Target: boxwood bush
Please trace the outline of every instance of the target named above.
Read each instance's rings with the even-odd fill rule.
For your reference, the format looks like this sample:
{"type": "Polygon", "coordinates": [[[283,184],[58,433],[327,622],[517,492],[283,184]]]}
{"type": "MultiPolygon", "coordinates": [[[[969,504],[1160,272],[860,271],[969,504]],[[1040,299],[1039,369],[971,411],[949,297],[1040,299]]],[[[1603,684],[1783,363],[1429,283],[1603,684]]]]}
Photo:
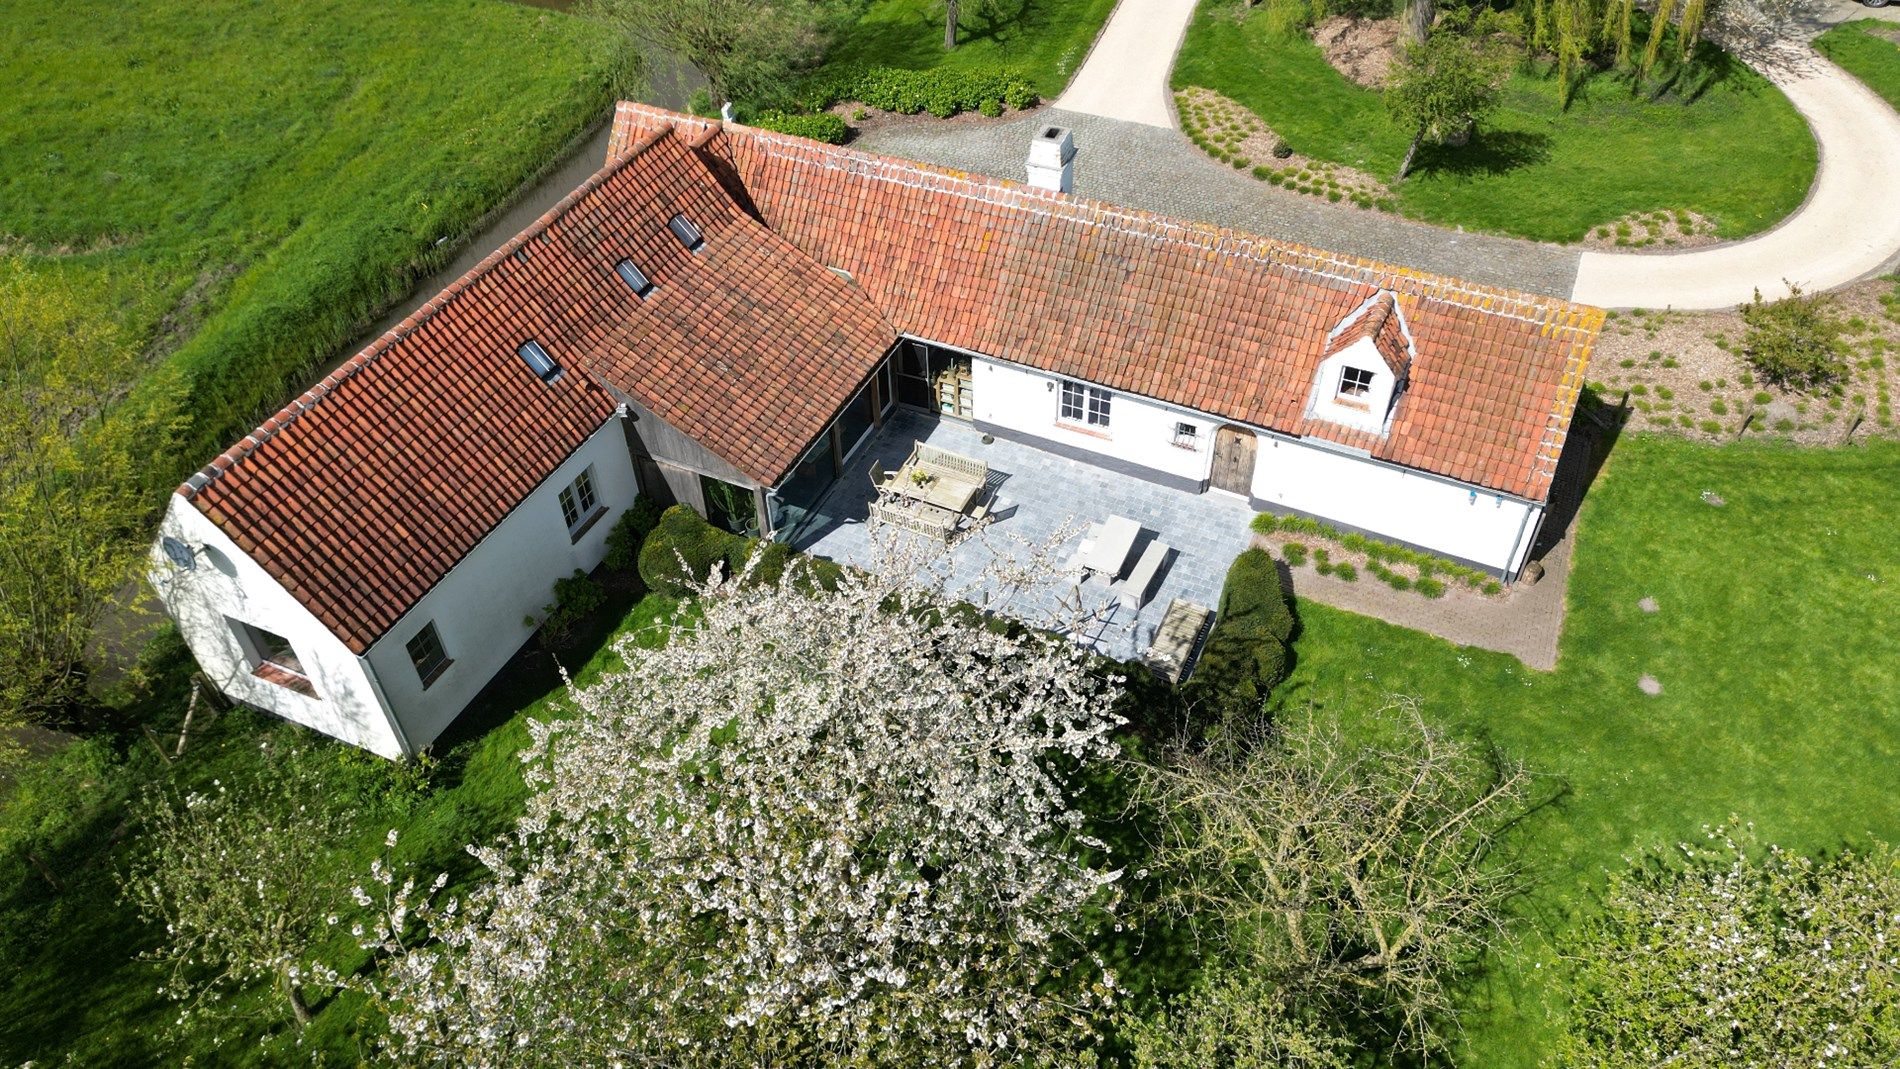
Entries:
{"type": "MultiPolygon", "coordinates": [[[[705,580],[715,563],[729,576],[753,563],[750,582],[777,584],[795,553],[784,543],[742,537],[711,525],[693,509],[677,504],[665,510],[638,552],[639,575],[650,590],[677,598],[691,594],[693,585],[705,580]]],[[[823,588],[832,589],[843,572],[839,564],[813,557],[806,562],[810,579],[823,588]]]]}
{"type": "Polygon", "coordinates": [[[1187,688],[1189,699],[1220,720],[1256,714],[1274,686],[1285,676],[1288,666],[1288,647],[1295,621],[1275,563],[1266,551],[1253,547],[1237,557],[1229,571],[1221,598],[1220,615],[1187,688]]]}

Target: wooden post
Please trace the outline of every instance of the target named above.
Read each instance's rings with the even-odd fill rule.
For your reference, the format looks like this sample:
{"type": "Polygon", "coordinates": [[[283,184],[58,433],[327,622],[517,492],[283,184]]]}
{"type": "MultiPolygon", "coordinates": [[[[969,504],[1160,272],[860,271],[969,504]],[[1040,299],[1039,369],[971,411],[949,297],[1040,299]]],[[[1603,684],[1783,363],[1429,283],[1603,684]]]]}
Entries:
{"type": "Polygon", "coordinates": [[[200,698],[201,686],[201,681],[194,678],[186,715],[181,726],[179,736],[172,757],[175,759],[182,756],[187,744],[189,731],[191,727],[200,698]]]}

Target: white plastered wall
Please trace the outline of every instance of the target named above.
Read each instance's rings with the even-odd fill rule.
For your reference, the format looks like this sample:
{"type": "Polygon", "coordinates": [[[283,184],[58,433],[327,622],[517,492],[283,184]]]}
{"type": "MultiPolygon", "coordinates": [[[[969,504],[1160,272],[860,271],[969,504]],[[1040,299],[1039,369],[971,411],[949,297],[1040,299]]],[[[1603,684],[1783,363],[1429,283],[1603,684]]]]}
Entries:
{"type": "Polygon", "coordinates": [[[155,545],[149,577],[206,677],[226,696],[390,758],[403,756],[401,743],[356,654],[187,500],[174,494],[161,525],[161,536],[174,537],[195,551],[193,568],[179,568],[155,545]],[[236,620],[287,638],[297,654],[317,695],[316,699],[257,677],[231,622],[236,620]]]}
{"type": "Polygon", "coordinates": [[[364,659],[399,721],[412,751],[431,744],[533,633],[525,617],[541,618],[543,608],[553,601],[552,584],[576,570],[591,571],[605,555],[606,537],[615,520],[636,498],[636,480],[621,420],[611,419],[532,492],[369,650],[364,659]],[[559,502],[559,492],[591,465],[599,503],[607,512],[576,541],[570,539],[559,502]],[[429,622],[433,622],[451,664],[425,689],[405,646],[429,622]]]}
{"type": "Polygon", "coordinates": [[[1306,513],[1508,573],[1516,572],[1534,535],[1542,507],[1514,498],[1300,442],[1262,436],[1257,454],[1252,496],[1268,504],[1306,513]]]}
{"type": "Polygon", "coordinates": [[[973,414],[978,421],[1201,484],[1209,477],[1214,433],[1222,422],[1201,414],[1168,406],[1131,394],[1111,391],[1110,425],[1105,429],[1060,420],[1060,378],[1011,364],[979,357],[972,361],[973,414]],[[1185,422],[1197,428],[1193,449],[1174,445],[1175,424],[1185,422]]]}

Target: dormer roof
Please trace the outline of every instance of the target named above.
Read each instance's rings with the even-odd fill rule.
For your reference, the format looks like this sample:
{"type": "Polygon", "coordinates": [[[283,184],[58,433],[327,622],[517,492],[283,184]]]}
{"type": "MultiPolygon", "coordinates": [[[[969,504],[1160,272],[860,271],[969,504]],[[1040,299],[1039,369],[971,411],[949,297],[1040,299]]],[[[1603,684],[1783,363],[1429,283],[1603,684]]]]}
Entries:
{"type": "Polygon", "coordinates": [[[1406,379],[1414,354],[1411,335],[1394,295],[1390,290],[1380,290],[1340,323],[1329,337],[1322,357],[1329,358],[1369,338],[1390,372],[1399,380],[1406,379]]]}

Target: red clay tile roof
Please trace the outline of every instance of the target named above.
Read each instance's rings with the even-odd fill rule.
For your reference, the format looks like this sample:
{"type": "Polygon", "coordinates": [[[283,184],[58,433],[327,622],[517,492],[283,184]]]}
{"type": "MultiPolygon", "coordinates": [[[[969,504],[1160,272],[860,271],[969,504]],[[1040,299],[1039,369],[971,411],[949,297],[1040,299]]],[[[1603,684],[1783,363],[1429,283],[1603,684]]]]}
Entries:
{"type": "Polygon", "coordinates": [[[616,401],[597,374],[763,483],[777,482],[895,342],[892,330],[848,280],[819,267],[737,208],[699,157],[667,131],[655,131],[418,311],[187,481],[178,490],[359,654],[365,651],[616,411],[616,401]],[[552,383],[543,383],[516,353],[532,337],[565,369],[552,383]],[[685,213],[704,233],[704,245],[690,253],[665,227],[674,213],[685,213]],[[642,300],[612,270],[622,257],[632,259],[657,286],[642,300]]]}
{"type": "Polygon", "coordinates": [[[1396,377],[1403,378],[1410,364],[1412,355],[1410,342],[1406,335],[1401,314],[1395,314],[1394,296],[1388,291],[1382,291],[1338,329],[1322,352],[1322,359],[1330,358],[1366,338],[1371,338],[1387,367],[1396,377]]]}
{"type": "MultiPolygon", "coordinates": [[[[848,271],[898,331],[1286,433],[1318,437],[1366,450],[1376,457],[1536,501],[1546,499],[1603,312],[1569,302],[1486,287],[1237,232],[754,129],[712,123],[636,104],[620,104],[609,153],[656,128],[692,129],[705,139],[701,149],[766,224],[821,263],[848,271]],[[1306,395],[1332,328],[1381,290],[1391,294],[1413,340],[1410,381],[1384,437],[1304,418],[1306,395]]],[[[1402,339],[1394,321],[1379,332],[1383,349],[1402,339]]]]}

